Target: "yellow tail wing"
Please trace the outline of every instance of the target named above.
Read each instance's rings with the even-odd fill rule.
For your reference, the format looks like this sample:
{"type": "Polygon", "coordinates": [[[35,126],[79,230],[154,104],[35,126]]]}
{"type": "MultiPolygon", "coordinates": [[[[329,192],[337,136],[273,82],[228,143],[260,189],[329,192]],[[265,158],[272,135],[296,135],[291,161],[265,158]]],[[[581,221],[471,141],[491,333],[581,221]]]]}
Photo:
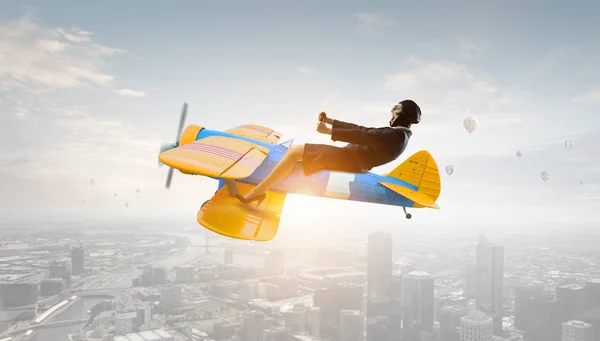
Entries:
{"type": "MultiPolygon", "coordinates": [[[[438,166],[433,158],[428,151],[422,150],[413,155],[389,173],[385,175],[391,177],[401,180],[417,187],[416,194],[406,196],[405,193],[401,193],[411,200],[415,203],[414,208],[430,207],[436,201],[440,194],[441,190],[441,183],[438,166]],[[425,194],[430,200],[423,200],[425,194]]],[[[410,192],[416,192],[412,190],[410,192]]]]}

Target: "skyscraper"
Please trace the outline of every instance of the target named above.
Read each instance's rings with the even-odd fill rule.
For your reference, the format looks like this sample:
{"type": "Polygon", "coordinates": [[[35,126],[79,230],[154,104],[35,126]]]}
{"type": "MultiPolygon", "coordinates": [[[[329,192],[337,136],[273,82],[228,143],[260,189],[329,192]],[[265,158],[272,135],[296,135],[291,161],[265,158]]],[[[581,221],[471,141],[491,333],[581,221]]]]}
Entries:
{"type": "Polygon", "coordinates": [[[459,341],[460,339],[461,318],[468,314],[468,308],[464,306],[448,305],[440,308],[439,315],[439,341],[459,341]]]}
{"type": "Polygon", "coordinates": [[[482,311],[494,319],[494,333],[500,335],[502,331],[503,304],[504,250],[503,246],[496,246],[491,243],[481,234],[477,248],[477,287],[476,300],[477,310],[482,311]]]}
{"type": "Polygon", "coordinates": [[[524,334],[524,341],[559,341],[561,337],[561,302],[551,297],[544,297],[539,299],[533,298],[527,299],[525,307],[524,334]]]}
{"type": "Polygon", "coordinates": [[[340,338],[338,339],[341,341],[362,341],[364,334],[364,314],[357,310],[341,310],[340,338]]]}
{"type": "Polygon", "coordinates": [[[562,336],[561,341],[593,341],[593,326],[588,323],[580,321],[571,320],[563,323],[562,326],[562,336]]]}
{"type": "Polygon", "coordinates": [[[556,288],[556,298],[560,300],[561,306],[561,318],[564,322],[573,318],[578,314],[584,311],[586,303],[585,298],[585,290],[584,286],[577,284],[571,284],[562,286],[556,288]]]}
{"type": "Polygon", "coordinates": [[[85,252],[83,247],[74,247],[71,251],[71,262],[72,274],[74,275],[78,275],[83,273],[85,269],[84,268],[84,262],[85,252]]]}
{"type": "Polygon", "coordinates": [[[393,268],[392,239],[388,233],[378,231],[369,235],[368,240],[367,271],[367,341],[386,341],[391,338],[390,327],[391,324],[390,317],[392,301],[391,296],[392,272],[393,268]]]}
{"type": "Polygon", "coordinates": [[[241,330],[240,331],[240,339],[244,341],[264,341],[264,328],[265,330],[264,321],[264,316],[262,312],[256,311],[249,311],[244,314],[244,316],[241,330]]]}
{"type": "Polygon", "coordinates": [[[535,281],[524,283],[520,284],[515,287],[515,301],[514,305],[515,329],[523,331],[526,315],[526,310],[527,300],[531,298],[541,299],[543,295],[544,286],[544,282],[535,281]]]}
{"type": "Polygon", "coordinates": [[[586,307],[586,309],[590,309],[595,307],[600,306],[600,280],[596,279],[597,280],[591,280],[586,282],[585,285],[586,307]]]}
{"type": "Polygon", "coordinates": [[[418,340],[420,336],[421,331],[425,331],[433,326],[434,288],[434,278],[428,273],[420,271],[414,271],[402,277],[402,321],[404,338],[410,340],[418,340]]]}
{"type": "Polygon", "coordinates": [[[472,311],[466,316],[461,318],[461,324],[460,341],[492,341],[493,337],[493,319],[489,317],[484,313],[480,311],[472,311]]]}
{"type": "Polygon", "coordinates": [[[314,294],[313,299],[313,305],[320,308],[321,316],[320,324],[321,329],[324,334],[334,334],[333,330],[338,329],[340,324],[340,310],[361,310],[363,301],[364,286],[348,283],[340,283],[331,287],[317,290],[314,294]]]}
{"type": "Polygon", "coordinates": [[[402,317],[402,306],[401,302],[402,296],[402,279],[403,277],[401,273],[393,273],[392,277],[391,290],[391,312],[389,316],[390,318],[390,328],[391,338],[394,340],[399,340],[402,335],[402,329],[401,325],[402,317]]]}

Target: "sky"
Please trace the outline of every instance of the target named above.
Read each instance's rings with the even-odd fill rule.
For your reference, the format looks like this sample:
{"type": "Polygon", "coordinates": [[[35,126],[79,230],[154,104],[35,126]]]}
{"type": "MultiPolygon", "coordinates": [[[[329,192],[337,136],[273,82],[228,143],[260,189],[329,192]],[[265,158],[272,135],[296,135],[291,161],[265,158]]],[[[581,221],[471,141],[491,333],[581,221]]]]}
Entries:
{"type": "Polygon", "coordinates": [[[443,182],[438,210],[412,210],[413,218],[407,222],[399,207],[288,195],[280,229],[325,223],[337,229],[370,227],[397,228],[451,225],[481,227],[489,225],[599,224],[600,184],[600,87],[599,2],[588,0],[575,4],[537,1],[470,2],[424,1],[419,3],[339,1],[236,1],[220,2],[114,1],[88,2],[4,0],[0,13],[0,217],[24,219],[39,217],[188,217],[193,223],[199,206],[211,197],[218,184],[213,180],[176,173],[170,191],[164,188],[167,169],[156,166],[160,143],[174,142],[182,103],[189,102],[188,123],[222,131],[246,123],[268,126],[299,143],[336,143],[315,131],[318,112],[326,111],[330,117],[367,126],[387,126],[392,105],[408,97],[419,104],[424,115],[405,152],[397,161],[372,170],[382,175],[419,150],[428,149],[438,164],[443,182]],[[463,128],[463,117],[474,115],[480,124],[471,135],[463,128]],[[448,164],[455,168],[451,177],[443,171],[448,164]],[[546,183],[539,176],[543,170],[551,175],[546,183]],[[574,141],[571,151],[564,147],[565,139],[574,141]]]}

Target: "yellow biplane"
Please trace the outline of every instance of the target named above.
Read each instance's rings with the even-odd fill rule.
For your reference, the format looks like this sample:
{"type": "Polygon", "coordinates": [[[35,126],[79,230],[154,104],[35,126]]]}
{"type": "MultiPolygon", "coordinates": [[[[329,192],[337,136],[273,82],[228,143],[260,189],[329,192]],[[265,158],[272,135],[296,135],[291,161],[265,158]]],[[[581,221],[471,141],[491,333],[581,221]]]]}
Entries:
{"type": "Polygon", "coordinates": [[[360,173],[356,174],[322,171],[309,176],[304,175],[301,164],[297,165],[291,173],[268,192],[265,200],[257,207],[241,204],[234,194],[244,194],[264,179],[281,159],[291,145],[292,140],[277,144],[282,135],[272,129],[257,125],[243,125],[222,132],[208,129],[197,125],[189,125],[183,130],[188,104],[184,104],[176,140],[173,144],[162,145],[158,162],[170,167],[165,187],[170,188],[174,168],[185,174],[205,176],[219,181],[218,189],[212,198],[202,205],[197,215],[197,221],[206,228],[221,235],[244,240],[267,241],[276,236],[286,194],[299,194],[398,206],[402,207],[407,219],[412,218],[405,208],[439,208],[435,201],[440,196],[441,183],[437,164],[427,151],[418,151],[388,174],[360,173]]]}

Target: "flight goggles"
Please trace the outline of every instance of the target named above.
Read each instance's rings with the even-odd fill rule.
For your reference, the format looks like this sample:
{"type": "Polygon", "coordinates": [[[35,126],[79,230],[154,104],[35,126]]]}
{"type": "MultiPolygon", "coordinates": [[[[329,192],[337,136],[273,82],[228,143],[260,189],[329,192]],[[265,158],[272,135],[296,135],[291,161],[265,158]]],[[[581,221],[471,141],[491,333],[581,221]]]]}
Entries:
{"type": "Polygon", "coordinates": [[[400,115],[402,113],[403,109],[403,108],[402,104],[398,103],[392,108],[391,112],[396,115],[400,115]]]}

